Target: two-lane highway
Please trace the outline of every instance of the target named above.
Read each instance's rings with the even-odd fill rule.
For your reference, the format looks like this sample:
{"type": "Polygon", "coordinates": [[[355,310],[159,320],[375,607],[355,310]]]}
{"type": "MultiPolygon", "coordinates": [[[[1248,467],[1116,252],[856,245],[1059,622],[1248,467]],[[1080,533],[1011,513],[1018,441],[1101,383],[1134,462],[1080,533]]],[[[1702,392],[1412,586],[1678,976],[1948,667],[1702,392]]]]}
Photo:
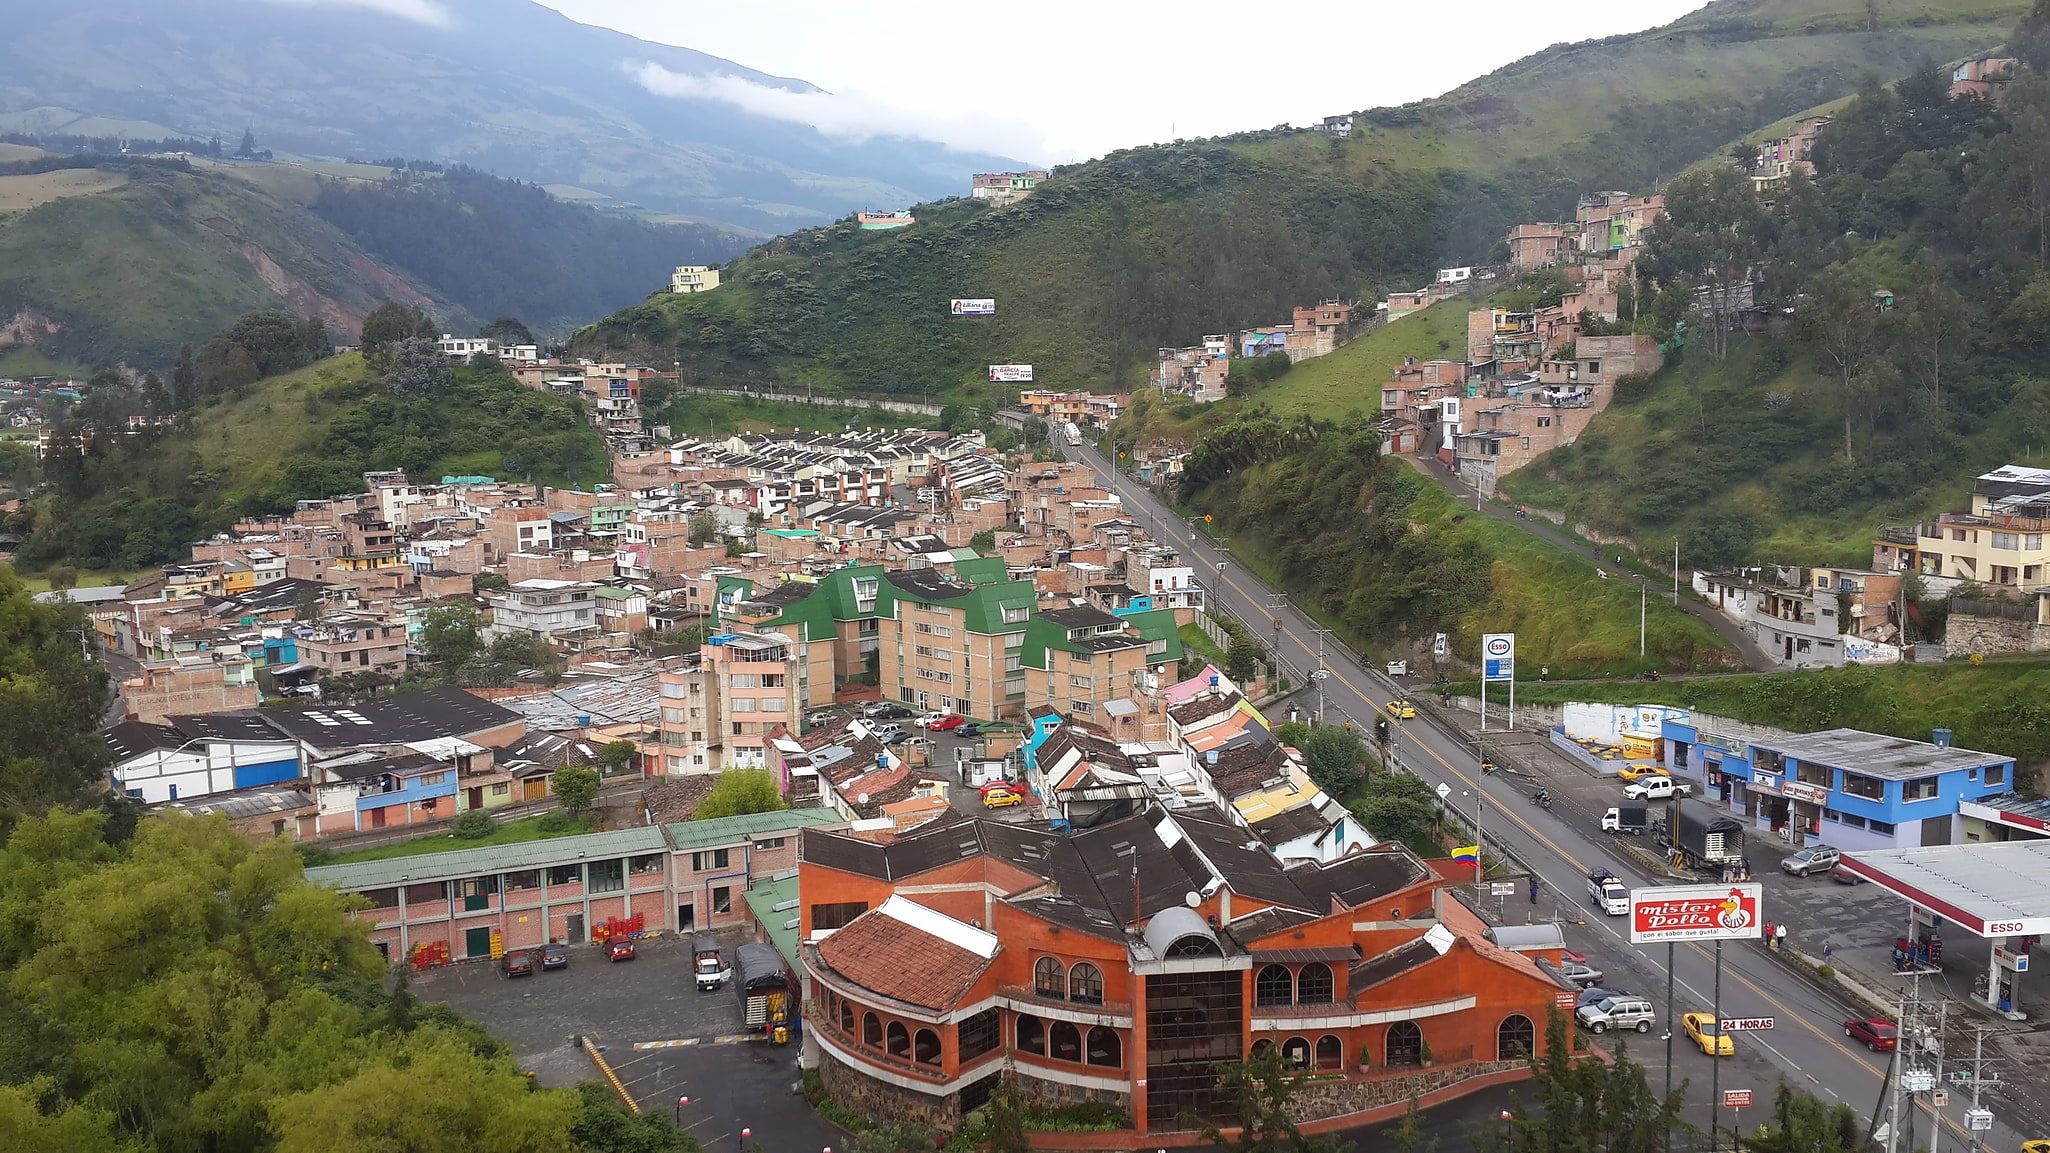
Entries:
{"type": "MultiPolygon", "coordinates": [[[[1607,849],[1603,838],[1529,802],[1533,784],[1500,774],[1483,775],[1467,742],[1427,716],[1395,724],[1392,745],[1396,761],[1431,784],[1448,786],[1447,804],[1471,822],[1476,816],[1491,850],[1506,850],[1539,881],[1539,900],[1512,899],[1504,910],[1509,920],[1559,920],[1570,944],[1607,973],[1606,984],[1649,996],[1660,1009],[1661,1029],[1631,1043],[1631,1057],[1648,1066],[1655,1087],[1668,1071],[1663,1029],[1673,1030],[1671,1080],[1688,1082],[1688,1118],[1705,1130],[1710,1126],[1710,1087],[1754,1089],[1754,1110],[1769,1109],[1772,1091],[1783,1078],[1831,1103],[1842,1100],[1869,1117],[1880,1100],[1886,1060],[1847,1040],[1841,1022],[1862,1014],[1797,977],[1749,941],[1724,946],[1719,999],[1725,1017],[1773,1017],[1773,1031],[1739,1036],[1736,1055],[1719,1070],[1679,1032],[1679,1013],[1710,1010],[1717,986],[1713,946],[1687,945],[1674,951],[1672,1020],[1665,1013],[1666,949],[1631,946],[1623,920],[1595,911],[1585,898],[1585,874],[1593,867],[1609,867],[1631,884],[1659,883],[1607,849]]],[[[1113,476],[1102,454],[1089,445],[1064,450],[1095,470],[1122,500],[1129,515],[1162,541],[1185,549],[1213,605],[1228,610],[1254,629],[1281,658],[1306,674],[1319,668],[1319,626],[1134,482],[1113,476]]],[[[1363,737],[1371,737],[1372,718],[1405,692],[1335,642],[1324,641],[1323,705],[1328,723],[1351,719],[1363,737]]],[[[1755,1110],[1739,1119],[1748,1127],[1766,1118],[1755,1110]]],[[[1956,1142],[1966,1137],[1954,1121],[1945,1126],[1956,1142]]],[[[1715,1109],[1715,1124],[1729,1125],[1732,1114],[1715,1109]]],[[[1927,1118],[1918,1126],[1927,1141],[1927,1118]]]]}

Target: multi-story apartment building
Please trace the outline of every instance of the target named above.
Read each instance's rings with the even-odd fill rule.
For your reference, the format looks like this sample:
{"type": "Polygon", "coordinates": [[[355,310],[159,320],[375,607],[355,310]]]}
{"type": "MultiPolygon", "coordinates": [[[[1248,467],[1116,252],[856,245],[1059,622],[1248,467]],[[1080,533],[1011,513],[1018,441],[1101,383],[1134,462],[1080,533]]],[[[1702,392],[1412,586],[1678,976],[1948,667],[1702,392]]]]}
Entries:
{"type": "Polygon", "coordinates": [[[671,293],[690,294],[709,291],[717,288],[722,280],[720,270],[706,266],[686,266],[677,266],[672,275],[671,282],[671,293]]]}
{"type": "Polygon", "coordinates": [[[1034,616],[1020,647],[1026,694],[1020,706],[1050,706],[1062,714],[1101,727],[1119,739],[1140,739],[1141,698],[1155,691],[1182,655],[1172,610],[1163,609],[1115,615],[1093,606],[1043,609],[1034,616]]]}
{"type": "Polygon", "coordinates": [[[736,632],[713,635],[701,650],[708,714],[717,715],[718,769],[766,766],[766,734],[777,727],[795,727],[798,709],[793,708],[797,691],[797,644],[780,632],[736,632]]]}
{"type": "Polygon", "coordinates": [[[1001,561],[956,562],[954,578],[928,568],[887,573],[883,579],[893,589],[894,618],[884,620],[878,672],[883,696],[925,710],[947,711],[978,718],[994,718],[1023,709],[1026,688],[1023,663],[1026,626],[1033,616],[1035,589],[1030,582],[1003,579],[1001,561]]]}
{"type": "Polygon", "coordinates": [[[1959,582],[1970,582],[2026,594],[2050,584],[2050,549],[2046,549],[2046,531],[2050,531],[2050,470],[2010,464],[1976,478],[1968,513],[1943,513],[1933,522],[1883,528],[1873,548],[1873,568],[1881,572],[1901,571],[1959,582]]]}
{"type": "Polygon", "coordinates": [[[309,626],[299,626],[289,630],[294,639],[299,660],[315,665],[323,675],[368,672],[389,676],[403,674],[406,664],[406,629],[403,625],[372,617],[342,614],[323,617],[309,626]]]}
{"type": "Polygon", "coordinates": [[[536,578],[522,581],[491,597],[493,622],[485,631],[487,640],[513,633],[538,635],[551,640],[565,640],[598,630],[592,582],[536,578]]]}

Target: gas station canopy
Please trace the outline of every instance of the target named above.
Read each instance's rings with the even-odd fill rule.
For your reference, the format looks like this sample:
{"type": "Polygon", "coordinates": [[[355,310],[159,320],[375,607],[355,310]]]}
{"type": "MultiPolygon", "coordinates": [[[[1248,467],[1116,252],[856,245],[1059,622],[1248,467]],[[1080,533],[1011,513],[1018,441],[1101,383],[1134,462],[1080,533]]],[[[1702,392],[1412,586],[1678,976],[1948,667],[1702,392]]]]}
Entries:
{"type": "Polygon", "coordinates": [[[1987,939],[2050,933],[2050,839],[1860,852],[1842,857],[1846,869],[1963,929],[1987,939]]]}

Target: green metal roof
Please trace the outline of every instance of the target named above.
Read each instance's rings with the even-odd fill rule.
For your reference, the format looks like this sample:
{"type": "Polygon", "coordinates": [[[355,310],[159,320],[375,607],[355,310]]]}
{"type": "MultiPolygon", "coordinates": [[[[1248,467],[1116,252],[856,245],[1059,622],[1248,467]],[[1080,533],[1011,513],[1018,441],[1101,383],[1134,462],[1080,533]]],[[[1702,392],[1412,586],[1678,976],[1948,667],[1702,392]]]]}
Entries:
{"type": "Polygon", "coordinates": [[[590,860],[668,852],[669,844],[661,828],[643,827],[548,839],[309,868],[304,872],[309,880],[341,890],[354,891],[560,865],[590,860]]]}
{"type": "Polygon", "coordinates": [[[813,537],[820,535],[819,531],[814,529],[759,529],[759,533],[789,539],[801,539],[813,537]]]}
{"type": "Polygon", "coordinates": [[[793,973],[801,978],[805,972],[799,948],[801,927],[800,920],[801,910],[796,903],[800,898],[798,874],[793,870],[774,879],[758,879],[743,892],[744,900],[760,925],[793,973]]]}
{"type": "Polygon", "coordinates": [[[965,582],[979,586],[1004,581],[1008,574],[1007,562],[1001,557],[982,557],[967,549],[958,549],[954,551],[955,561],[954,569],[958,578],[965,582]]]}
{"type": "Polygon", "coordinates": [[[674,823],[664,826],[669,841],[676,849],[686,851],[734,845],[754,840],[765,834],[782,831],[786,832],[804,827],[845,823],[839,814],[829,809],[795,809],[674,823]]]}

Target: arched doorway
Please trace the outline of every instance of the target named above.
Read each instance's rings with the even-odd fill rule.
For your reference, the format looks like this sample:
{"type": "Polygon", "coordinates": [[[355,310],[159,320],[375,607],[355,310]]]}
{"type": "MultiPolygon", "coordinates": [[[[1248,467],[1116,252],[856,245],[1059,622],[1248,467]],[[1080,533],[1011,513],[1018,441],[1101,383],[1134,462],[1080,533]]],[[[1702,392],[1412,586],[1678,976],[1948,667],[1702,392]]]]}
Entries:
{"type": "Polygon", "coordinates": [[[1390,1066],[1421,1065],[1423,1039],[1419,1025],[1410,1021],[1402,1021],[1391,1025],[1388,1031],[1386,1045],[1386,1064],[1390,1066]]]}
{"type": "Polygon", "coordinates": [[[1525,1060],[1534,1053],[1535,1032],[1533,1022],[1525,1015],[1515,1014],[1505,1018],[1497,1028],[1497,1059],[1502,1061],[1525,1060]]]}

